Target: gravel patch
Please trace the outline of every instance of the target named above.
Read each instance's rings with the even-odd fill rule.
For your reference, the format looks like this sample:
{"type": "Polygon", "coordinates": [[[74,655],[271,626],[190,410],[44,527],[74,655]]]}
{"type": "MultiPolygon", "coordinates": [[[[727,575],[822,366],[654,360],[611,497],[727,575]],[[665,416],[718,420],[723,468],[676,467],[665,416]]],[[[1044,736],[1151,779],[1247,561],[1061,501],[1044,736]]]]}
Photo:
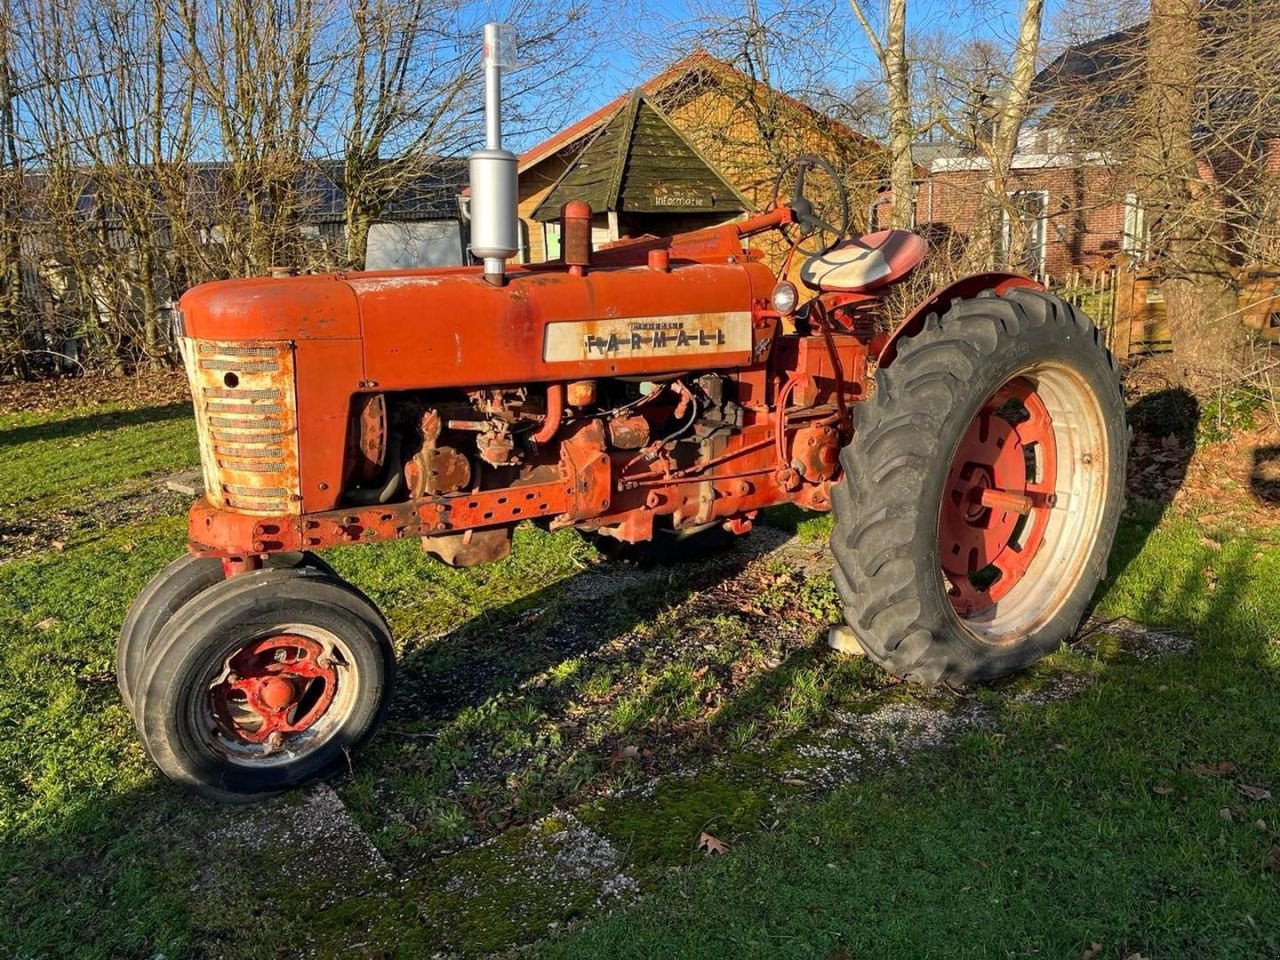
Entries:
{"type": "Polygon", "coordinates": [[[250,856],[266,872],[279,874],[272,878],[291,885],[306,883],[322,891],[321,909],[351,896],[369,893],[369,879],[394,880],[394,873],[389,863],[348,812],[339,795],[327,784],[321,783],[301,791],[300,798],[282,797],[251,806],[221,811],[207,837],[208,848],[234,856],[250,856]]]}
{"type": "Polygon", "coordinates": [[[915,703],[893,703],[869,713],[836,712],[829,726],[817,733],[813,741],[799,746],[794,753],[803,762],[782,774],[784,781],[800,781],[826,790],[893,766],[903,766],[919,751],[941,747],[954,741],[959,734],[969,729],[986,728],[994,725],[994,711],[973,701],[962,701],[950,709],[915,703]]]}
{"type": "Polygon", "coordinates": [[[1110,620],[1090,618],[1081,630],[1075,644],[1077,648],[1090,653],[1096,653],[1097,647],[1092,639],[1100,635],[1109,635],[1120,640],[1129,654],[1139,661],[1146,661],[1172,655],[1185,655],[1191,652],[1195,644],[1193,638],[1161,630],[1149,628],[1127,618],[1122,617],[1110,620]]]}

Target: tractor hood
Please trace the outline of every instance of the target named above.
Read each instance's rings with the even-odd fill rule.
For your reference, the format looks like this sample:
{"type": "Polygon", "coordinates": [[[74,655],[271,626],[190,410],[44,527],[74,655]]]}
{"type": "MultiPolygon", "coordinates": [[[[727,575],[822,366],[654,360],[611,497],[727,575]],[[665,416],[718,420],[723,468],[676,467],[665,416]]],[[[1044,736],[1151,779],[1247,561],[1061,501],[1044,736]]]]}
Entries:
{"type": "Polygon", "coordinates": [[[645,265],[598,268],[580,276],[556,267],[515,268],[501,287],[486,280],[480,269],[471,267],[215,282],[196,287],[183,296],[180,306],[187,337],[225,341],[358,341],[364,379],[380,389],[493,385],[604,376],[658,374],[698,368],[743,366],[766,347],[776,321],[757,317],[767,306],[774,279],[766,265],[747,259],[734,263],[675,262],[666,270],[645,265]]]}

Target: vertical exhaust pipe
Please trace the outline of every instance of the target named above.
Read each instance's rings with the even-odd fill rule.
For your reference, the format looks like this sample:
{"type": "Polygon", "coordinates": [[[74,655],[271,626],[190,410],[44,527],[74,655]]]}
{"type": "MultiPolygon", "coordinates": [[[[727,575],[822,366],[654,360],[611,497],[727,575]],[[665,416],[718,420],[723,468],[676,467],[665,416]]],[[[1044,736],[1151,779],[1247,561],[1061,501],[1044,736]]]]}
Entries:
{"type": "Polygon", "coordinates": [[[518,252],[517,159],[513,153],[502,148],[501,113],[501,91],[502,71],[515,65],[515,33],[508,24],[488,23],[484,28],[485,115],[486,143],[484,148],[473,153],[469,161],[471,229],[471,253],[484,260],[484,278],[496,286],[505,283],[505,260],[518,252]]]}

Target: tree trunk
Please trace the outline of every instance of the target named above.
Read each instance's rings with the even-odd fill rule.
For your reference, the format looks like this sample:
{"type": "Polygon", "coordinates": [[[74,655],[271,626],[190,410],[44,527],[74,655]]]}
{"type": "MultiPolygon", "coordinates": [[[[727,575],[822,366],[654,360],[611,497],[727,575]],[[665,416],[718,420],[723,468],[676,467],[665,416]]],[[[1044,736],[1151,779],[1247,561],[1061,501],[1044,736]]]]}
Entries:
{"type": "Polygon", "coordinates": [[[890,0],[887,13],[885,55],[884,67],[889,94],[890,145],[891,159],[890,182],[893,194],[891,214],[891,227],[901,229],[910,229],[914,224],[914,165],[911,154],[911,147],[914,136],[908,62],[906,54],[905,40],[906,0],[890,0]]]}
{"type": "Polygon", "coordinates": [[[1202,395],[1238,375],[1249,337],[1239,315],[1233,276],[1222,239],[1211,186],[1201,180],[1193,143],[1196,85],[1199,63],[1199,0],[1152,0],[1149,26],[1143,111],[1148,128],[1138,155],[1139,185],[1145,202],[1156,266],[1164,279],[1161,286],[1174,347],[1177,372],[1185,386],[1202,395]]]}
{"type": "Polygon", "coordinates": [[[368,238],[371,222],[369,214],[359,202],[349,195],[346,202],[346,228],[344,261],[348,270],[360,271],[365,269],[368,238]]]}

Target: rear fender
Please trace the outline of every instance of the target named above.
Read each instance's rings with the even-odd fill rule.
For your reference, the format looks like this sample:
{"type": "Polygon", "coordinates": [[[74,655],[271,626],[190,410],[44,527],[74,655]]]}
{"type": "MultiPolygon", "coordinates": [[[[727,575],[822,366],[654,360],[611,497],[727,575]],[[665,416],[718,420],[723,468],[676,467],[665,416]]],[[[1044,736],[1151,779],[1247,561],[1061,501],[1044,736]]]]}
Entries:
{"type": "Polygon", "coordinates": [[[945,285],[915,307],[891,334],[878,355],[877,366],[881,368],[889,366],[897,355],[897,349],[900,341],[917,333],[923,328],[927,317],[933,311],[946,308],[952,300],[973,298],[985,290],[994,290],[998,295],[1011,288],[1024,287],[1040,290],[1044,289],[1042,285],[1027,277],[1015,274],[1000,272],[990,272],[967,276],[945,285]]]}

